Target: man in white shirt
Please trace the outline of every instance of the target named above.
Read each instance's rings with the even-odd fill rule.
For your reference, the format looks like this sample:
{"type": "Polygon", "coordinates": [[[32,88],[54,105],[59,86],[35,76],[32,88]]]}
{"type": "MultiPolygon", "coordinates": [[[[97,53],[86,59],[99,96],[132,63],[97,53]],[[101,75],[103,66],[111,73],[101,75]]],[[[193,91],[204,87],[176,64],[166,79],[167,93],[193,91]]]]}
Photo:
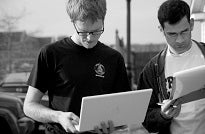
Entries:
{"type": "Polygon", "coordinates": [[[180,103],[180,101],[175,101],[169,100],[170,93],[172,90],[173,74],[176,72],[195,67],[205,65],[205,44],[197,42],[191,39],[191,32],[194,26],[194,20],[190,18],[190,8],[188,4],[182,0],[166,0],[160,7],[158,11],[158,18],[160,25],[160,30],[164,35],[167,42],[167,47],[157,55],[153,58],[150,61],[145,67],[141,73],[139,78],[138,85],[138,90],[142,89],[151,88],[153,89],[153,92],[148,109],[145,120],[143,124],[149,132],[159,132],[159,134],[204,134],[205,130],[205,99],[202,99],[183,104],[180,103]],[[161,106],[158,105],[160,102],[161,106]]]}

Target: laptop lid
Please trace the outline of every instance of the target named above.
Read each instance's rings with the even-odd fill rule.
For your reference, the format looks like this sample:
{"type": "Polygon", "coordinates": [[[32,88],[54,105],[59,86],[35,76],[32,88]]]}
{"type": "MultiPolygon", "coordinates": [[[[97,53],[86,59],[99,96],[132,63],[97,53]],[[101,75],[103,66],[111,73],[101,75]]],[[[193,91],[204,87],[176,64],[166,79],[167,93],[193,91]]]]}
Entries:
{"type": "Polygon", "coordinates": [[[117,93],[100,95],[83,97],[82,99],[80,117],[79,125],[75,127],[80,132],[93,130],[96,125],[100,126],[100,124],[103,120],[106,124],[109,120],[112,120],[115,126],[115,127],[120,126],[126,125],[139,124],[140,125],[144,120],[145,116],[148,106],[152,92],[152,89],[146,89],[142,90],[139,90],[123,92],[117,93]]]}
{"type": "MultiPolygon", "coordinates": [[[[170,99],[176,99],[184,96],[189,94],[193,92],[193,93],[198,91],[198,89],[200,93],[203,90],[199,90],[205,88],[205,65],[200,66],[196,67],[181,71],[174,73],[173,78],[174,76],[173,85],[173,90],[170,97],[172,98],[170,99]]],[[[188,96],[191,97],[191,96],[192,95],[188,96]]]]}

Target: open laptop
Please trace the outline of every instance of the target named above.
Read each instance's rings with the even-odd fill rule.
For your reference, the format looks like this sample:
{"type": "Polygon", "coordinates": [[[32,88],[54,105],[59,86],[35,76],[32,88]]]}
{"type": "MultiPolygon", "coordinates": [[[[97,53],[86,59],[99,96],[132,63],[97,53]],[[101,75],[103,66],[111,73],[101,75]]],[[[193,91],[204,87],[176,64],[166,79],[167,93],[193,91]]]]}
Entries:
{"type": "Polygon", "coordinates": [[[136,124],[140,125],[144,120],[145,116],[148,106],[152,92],[152,89],[143,89],[145,90],[140,90],[123,92],[117,93],[100,95],[84,97],[82,99],[79,125],[76,126],[76,129],[80,132],[93,130],[96,125],[100,127],[100,124],[103,120],[106,124],[109,120],[112,120],[114,124],[115,127],[127,125],[131,125],[136,124]]]}

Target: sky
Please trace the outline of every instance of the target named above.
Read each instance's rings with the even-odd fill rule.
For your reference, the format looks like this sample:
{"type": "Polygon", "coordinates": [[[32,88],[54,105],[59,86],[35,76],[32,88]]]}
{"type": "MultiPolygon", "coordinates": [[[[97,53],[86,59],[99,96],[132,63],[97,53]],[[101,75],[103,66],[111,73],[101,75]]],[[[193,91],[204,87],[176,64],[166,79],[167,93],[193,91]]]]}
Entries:
{"type": "MultiPolygon", "coordinates": [[[[0,12],[9,14],[14,15],[19,15],[23,12],[23,16],[18,23],[18,29],[27,31],[28,33],[32,33],[38,36],[53,36],[64,35],[68,36],[72,35],[75,31],[68,15],[67,15],[65,6],[66,4],[66,0],[0,0],[0,12]]],[[[151,43],[154,44],[161,43],[165,42],[163,35],[158,28],[159,24],[157,18],[157,11],[160,5],[164,0],[131,0],[131,44],[147,44],[151,43]]],[[[107,44],[115,44],[115,31],[118,30],[119,32],[119,37],[123,39],[126,45],[127,36],[126,32],[127,32],[127,0],[107,0],[107,13],[105,19],[105,31],[99,40],[107,44]]],[[[189,3],[190,3],[190,0],[185,0],[189,3]]]]}

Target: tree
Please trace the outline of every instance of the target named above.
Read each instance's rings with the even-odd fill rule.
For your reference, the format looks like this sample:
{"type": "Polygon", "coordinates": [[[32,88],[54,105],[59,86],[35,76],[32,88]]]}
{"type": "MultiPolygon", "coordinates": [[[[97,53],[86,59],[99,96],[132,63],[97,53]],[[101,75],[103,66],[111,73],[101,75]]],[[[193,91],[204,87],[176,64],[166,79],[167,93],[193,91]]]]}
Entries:
{"type": "Polygon", "coordinates": [[[18,15],[12,15],[6,12],[1,10],[0,21],[0,29],[4,34],[4,39],[5,37],[4,41],[5,41],[4,43],[7,47],[7,56],[8,60],[7,64],[8,66],[7,70],[8,72],[12,72],[12,32],[13,32],[17,29],[19,20],[23,18],[24,17],[26,12],[25,11],[25,7],[23,11],[22,9],[22,12],[18,15]]]}

